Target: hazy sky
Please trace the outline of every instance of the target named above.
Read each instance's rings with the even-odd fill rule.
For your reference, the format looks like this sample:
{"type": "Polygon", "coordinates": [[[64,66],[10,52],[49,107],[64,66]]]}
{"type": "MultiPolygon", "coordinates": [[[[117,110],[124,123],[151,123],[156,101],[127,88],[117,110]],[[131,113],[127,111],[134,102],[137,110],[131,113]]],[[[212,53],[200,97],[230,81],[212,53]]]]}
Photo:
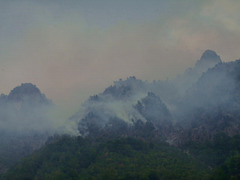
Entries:
{"type": "Polygon", "coordinates": [[[68,108],[77,107],[89,96],[101,92],[115,80],[133,75],[144,80],[163,80],[169,77],[173,77],[195,63],[206,49],[215,50],[221,57],[223,61],[231,61],[240,58],[240,0],[234,0],[115,0],[0,0],[0,93],[8,94],[10,90],[24,82],[30,82],[37,85],[44,94],[58,105],[68,108]]]}

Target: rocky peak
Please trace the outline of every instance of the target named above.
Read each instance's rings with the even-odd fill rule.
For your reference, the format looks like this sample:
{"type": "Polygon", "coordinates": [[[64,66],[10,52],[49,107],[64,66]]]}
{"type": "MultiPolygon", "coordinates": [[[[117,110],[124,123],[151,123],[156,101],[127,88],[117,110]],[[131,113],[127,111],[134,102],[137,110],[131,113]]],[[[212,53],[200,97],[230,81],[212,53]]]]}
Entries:
{"type": "Polygon", "coordinates": [[[45,96],[45,95],[41,93],[39,89],[34,85],[30,83],[22,83],[21,85],[16,87],[9,93],[8,98],[9,101],[19,102],[20,101],[26,101],[40,103],[44,103],[49,104],[50,102],[45,96]]]}
{"type": "Polygon", "coordinates": [[[221,57],[220,59],[220,55],[219,57],[216,52],[211,50],[206,50],[202,55],[200,59],[200,60],[197,61],[195,65],[195,68],[199,69],[201,71],[205,71],[209,68],[211,68],[217,64],[222,62],[221,57]]]}
{"type": "Polygon", "coordinates": [[[207,60],[213,60],[219,63],[220,61],[221,63],[221,59],[220,58],[215,51],[210,50],[206,50],[202,55],[200,60],[202,61],[207,60]]]}

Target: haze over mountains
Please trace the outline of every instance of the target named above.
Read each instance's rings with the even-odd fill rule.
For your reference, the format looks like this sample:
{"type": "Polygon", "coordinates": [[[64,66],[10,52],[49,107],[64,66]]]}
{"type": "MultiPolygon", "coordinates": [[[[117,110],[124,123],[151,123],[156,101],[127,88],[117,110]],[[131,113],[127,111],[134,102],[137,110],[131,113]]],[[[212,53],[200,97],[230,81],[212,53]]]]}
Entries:
{"type": "Polygon", "coordinates": [[[48,138],[56,133],[61,134],[66,132],[66,128],[62,126],[64,125],[62,118],[57,118],[58,109],[51,100],[50,100],[34,85],[30,83],[24,83],[19,86],[15,87],[8,95],[0,94],[0,142],[1,146],[0,151],[0,174],[6,171],[8,167],[16,163],[23,157],[31,153],[35,150],[43,146],[48,138]]]}
{"type": "Polygon", "coordinates": [[[8,166],[10,166],[14,164],[22,158],[22,157],[27,155],[36,149],[40,148],[44,144],[50,134],[51,136],[55,130],[56,130],[53,125],[53,120],[50,115],[50,111],[54,111],[54,104],[43,94],[40,91],[36,86],[30,83],[24,83],[19,86],[15,87],[8,95],[1,94],[0,99],[0,141],[1,145],[0,152],[0,172],[5,172],[8,166]]]}
{"type": "Polygon", "coordinates": [[[0,131],[1,135],[0,140],[2,147],[0,151],[0,172],[5,172],[9,167],[17,162],[23,157],[44,145],[48,138],[55,134],[67,134],[93,138],[105,137],[112,138],[131,137],[144,139],[149,138],[167,142],[172,145],[177,146],[181,146],[191,141],[200,142],[211,141],[217,133],[223,133],[229,136],[233,136],[240,133],[240,95],[239,91],[240,79],[240,60],[226,63],[221,61],[220,57],[213,50],[206,50],[201,57],[192,68],[188,68],[184,73],[174,78],[163,81],[155,81],[151,82],[143,81],[134,77],[130,77],[125,80],[120,79],[107,88],[101,93],[92,96],[82,104],[80,110],[63,123],[62,119],[56,117],[57,108],[52,101],[47,98],[36,86],[30,83],[25,83],[15,88],[7,95],[2,94],[0,97],[0,131]],[[10,147],[11,151],[7,151],[10,147]]]}
{"type": "Polygon", "coordinates": [[[176,144],[191,139],[202,140],[211,139],[217,132],[223,132],[229,135],[234,135],[239,133],[239,114],[237,110],[240,104],[238,91],[239,81],[239,61],[223,63],[218,55],[213,51],[207,49],[196,63],[194,67],[186,70],[185,73],[173,79],[164,81],[155,81],[151,83],[142,81],[133,77],[115,82],[113,86],[108,87],[104,92],[91,97],[82,105],[82,109],[71,118],[78,123],[79,133],[84,136],[93,134],[98,135],[107,133],[109,128],[119,129],[119,136],[128,135],[132,134],[138,126],[140,121],[144,125],[151,126],[155,135],[163,137],[168,141],[176,144]],[[191,133],[188,137],[183,135],[191,133]],[[126,131],[122,131],[124,125],[126,131]]]}
{"type": "MultiPolygon", "coordinates": [[[[220,113],[228,114],[230,113],[233,119],[238,119],[237,110],[239,106],[239,97],[237,89],[239,85],[239,61],[223,63],[218,55],[213,50],[206,50],[202,55],[193,68],[189,68],[182,74],[175,78],[163,81],[157,81],[149,82],[140,80],[134,77],[130,77],[125,80],[116,81],[113,85],[105,89],[105,91],[97,95],[92,96],[81,106],[80,110],[69,119],[68,123],[72,129],[71,131],[78,129],[80,135],[85,136],[96,133],[105,129],[127,127],[126,134],[133,133],[130,129],[140,122],[144,124],[151,124],[155,132],[164,136],[165,139],[171,140],[172,136],[178,134],[180,130],[189,129],[198,125],[203,114],[210,114],[215,117],[220,113]]],[[[29,82],[15,88],[7,95],[2,94],[0,97],[1,114],[0,115],[2,132],[6,131],[19,132],[25,133],[29,131],[54,133],[61,127],[57,127],[56,120],[52,117],[55,105],[34,85],[29,82]]],[[[233,124],[228,126],[228,131],[223,127],[223,131],[229,134],[234,134],[238,132],[238,126],[234,126],[236,130],[230,130],[233,124]]],[[[64,128],[62,123],[61,128],[64,128]]],[[[209,121],[204,118],[206,122],[209,121]]]]}
{"type": "Polygon", "coordinates": [[[197,61],[196,62],[194,67],[186,69],[184,73],[175,78],[173,83],[177,86],[178,91],[183,94],[201,77],[202,73],[206,72],[208,69],[213,67],[217,64],[222,62],[221,58],[215,52],[211,50],[206,50],[202,55],[200,59],[197,61]]]}
{"type": "MultiPolygon", "coordinates": [[[[18,162],[25,156],[30,154],[41,147],[43,148],[42,155],[45,159],[44,148],[60,147],[68,148],[65,143],[71,143],[70,147],[77,147],[82,148],[84,157],[84,147],[90,148],[91,144],[80,145],[83,140],[89,141],[96,145],[96,142],[104,144],[99,147],[104,153],[105,142],[110,139],[114,146],[121,147],[115,140],[122,139],[126,143],[134,147],[135,140],[125,141],[124,138],[134,138],[146,142],[152,142],[157,143],[164,142],[170,145],[166,153],[172,148],[181,149],[188,152],[190,150],[192,156],[198,159],[198,154],[206,158],[206,165],[217,167],[227,159],[234,150],[239,151],[238,143],[240,131],[240,95],[239,91],[240,83],[240,60],[226,63],[221,61],[220,57],[213,50],[206,50],[202,55],[193,68],[189,68],[182,74],[175,78],[162,81],[157,81],[149,82],[140,80],[133,76],[123,80],[121,79],[115,82],[101,93],[92,96],[82,104],[78,112],[64,122],[55,116],[57,107],[34,85],[30,83],[25,83],[15,88],[7,95],[2,94],[0,97],[0,125],[1,134],[0,141],[1,145],[0,154],[0,174],[5,172],[12,166],[18,162]],[[223,157],[215,156],[215,152],[221,152],[217,148],[216,142],[221,144],[225,143],[227,137],[232,139],[232,145],[225,149],[223,157]],[[195,146],[191,147],[191,143],[202,143],[205,148],[211,153],[213,157],[205,156],[203,152],[195,146]],[[65,141],[63,134],[69,134],[72,136],[65,141]],[[56,137],[51,137],[56,134],[61,135],[56,137]],[[214,145],[208,146],[211,141],[214,145]],[[219,135],[220,139],[215,140],[219,135]],[[207,163],[210,159],[211,163],[207,163]]],[[[67,149],[66,152],[59,149],[53,148],[49,153],[55,157],[54,151],[61,151],[63,157],[68,151],[72,154],[71,158],[76,159],[79,155],[74,151],[67,149]]],[[[42,162],[55,163],[55,161],[46,159],[42,162]]],[[[94,163],[96,160],[89,158],[86,162],[90,161],[94,163]]],[[[85,160],[76,165],[82,168],[81,163],[85,163],[85,160]]],[[[30,160],[30,164],[36,162],[30,160]]],[[[148,149],[148,154],[152,151],[148,149]]],[[[161,154],[161,150],[156,150],[161,154]]],[[[36,161],[41,162],[41,158],[36,161]]],[[[122,146],[117,152],[121,150],[122,146]]]]}
{"type": "Polygon", "coordinates": [[[53,110],[54,105],[51,100],[47,99],[45,95],[41,93],[39,89],[34,85],[30,83],[24,83],[16,87],[7,95],[2,94],[0,97],[0,111],[1,111],[0,115],[1,131],[25,134],[32,131],[35,132],[39,132],[39,131],[43,133],[47,132],[51,122],[50,115],[48,117],[49,111],[53,110]]]}

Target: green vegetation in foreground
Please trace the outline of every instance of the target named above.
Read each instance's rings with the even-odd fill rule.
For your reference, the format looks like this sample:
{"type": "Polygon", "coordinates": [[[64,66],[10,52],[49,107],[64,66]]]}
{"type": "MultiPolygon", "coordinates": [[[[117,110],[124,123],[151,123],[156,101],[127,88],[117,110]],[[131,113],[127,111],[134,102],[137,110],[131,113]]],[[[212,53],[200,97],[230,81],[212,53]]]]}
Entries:
{"type": "Polygon", "coordinates": [[[202,163],[176,148],[164,143],[149,142],[142,140],[131,138],[107,139],[96,140],[84,139],[80,137],[74,137],[64,136],[59,139],[49,144],[37,152],[36,152],[13,168],[6,174],[5,179],[9,180],[28,179],[61,180],[94,179],[147,179],[209,179],[210,170],[202,163]]]}
{"type": "Polygon", "coordinates": [[[26,158],[14,168],[10,169],[3,179],[16,180],[20,179],[53,180],[57,180],[100,179],[176,179],[240,179],[240,135],[230,137],[222,133],[216,135],[212,141],[201,143],[191,142],[179,148],[171,146],[163,142],[147,140],[143,140],[128,137],[124,138],[104,138],[94,139],[77,137],[63,136],[54,138],[44,147],[30,156],[26,158]]]}
{"type": "Polygon", "coordinates": [[[236,135],[232,137],[230,137],[223,133],[216,134],[212,141],[202,143],[192,142],[186,144],[181,148],[185,151],[186,151],[190,154],[195,158],[203,162],[212,168],[216,168],[222,165],[228,158],[233,157],[240,155],[240,135],[236,135]]]}
{"type": "Polygon", "coordinates": [[[239,180],[240,178],[240,155],[236,155],[236,156],[229,157],[225,162],[225,163],[216,169],[215,170],[212,175],[212,180],[228,180],[226,179],[239,180]]]}

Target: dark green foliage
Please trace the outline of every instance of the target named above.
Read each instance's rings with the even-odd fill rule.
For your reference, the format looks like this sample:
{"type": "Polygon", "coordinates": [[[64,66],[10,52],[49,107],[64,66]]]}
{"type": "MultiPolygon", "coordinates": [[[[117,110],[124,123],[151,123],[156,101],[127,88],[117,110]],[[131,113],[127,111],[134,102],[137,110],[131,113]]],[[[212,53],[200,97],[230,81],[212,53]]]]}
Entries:
{"type": "Polygon", "coordinates": [[[94,138],[96,139],[65,136],[55,137],[49,140],[47,145],[27,158],[9,171],[3,179],[11,180],[32,179],[66,180],[91,179],[134,179],[139,180],[144,179],[148,180],[161,179],[240,179],[240,134],[233,137],[227,136],[221,133],[216,135],[212,141],[201,143],[192,142],[183,146],[181,151],[179,148],[170,146],[167,144],[158,140],[145,140],[137,138],[124,137],[120,138],[94,138]]]}
{"type": "Polygon", "coordinates": [[[74,179],[145,179],[207,179],[209,172],[208,168],[181,151],[164,143],[157,142],[147,142],[142,140],[131,138],[107,139],[98,141],[85,138],[75,137],[63,136],[40,150],[29,157],[8,172],[5,179],[59,179],[74,179]]]}
{"type": "Polygon", "coordinates": [[[211,167],[214,168],[223,164],[228,157],[233,156],[234,156],[240,153],[240,135],[235,135],[237,136],[230,137],[223,133],[218,133],[220,134],[215,135],[213,139],[213,141],[209,141],[204,143],[200,143],[192,142],[188,144],[185,144],[183,147],[184,150],[189,152],[192,156],[198,159],[206,164],[211,167]]]}
{"type": "Polygon", "coordinates": [[[240,155],[236,155],[238,156],[233,156],[227,159],[225,163],[220,167],[215,170],[211,178],[211,179],[216,180],[221,180],[233,179],[237,180],[240,179],[240,155]]]}

